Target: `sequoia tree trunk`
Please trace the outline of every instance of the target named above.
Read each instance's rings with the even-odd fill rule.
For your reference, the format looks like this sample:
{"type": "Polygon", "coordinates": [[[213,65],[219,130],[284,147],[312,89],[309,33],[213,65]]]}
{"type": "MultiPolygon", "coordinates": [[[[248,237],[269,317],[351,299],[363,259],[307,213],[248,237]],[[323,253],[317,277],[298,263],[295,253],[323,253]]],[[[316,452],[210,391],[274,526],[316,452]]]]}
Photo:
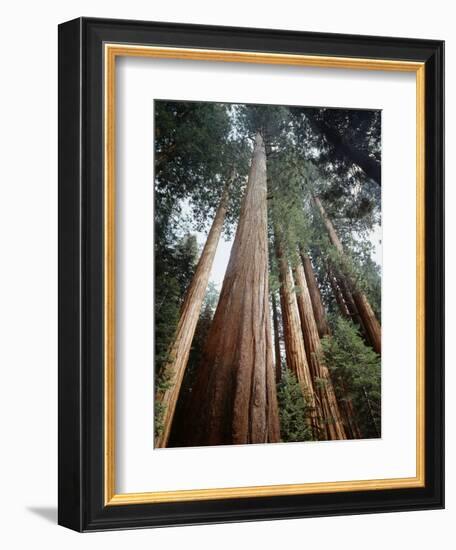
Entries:
{"type": "Polygon", "coordinates": [[[356,305],[358,313],[362,321],[362,324],[366,333],[367,337],[373,348],[377,353],[381,354],[381,329],[371,306],[364,293],[358,291],[352,292],[353,299],[356,305]]]}
{"type": "Polygon", "coordinates": [[[341,255],[345,254],[344,253],[343,247],[341,242],[330,219],[327,214],[319,198],[313,195],[313,200],[319,211],[323,221],[331,242],[341,255]]]}
{"type": "MultiPolygon", "coordinates": [[[[351,439],[360,439],[362,436],[356,418],[355,412],[352,401],[348,396],[348,392],[342,381],[341,386],[341,399],[338,399],[339,408],[347,437],[351,439]]],[[[338,285],[339,283],[330,269],[329,268],[328,273],[329,281],[340,310],[343,316],[351,320],[352,316],[344,300],[344,297],[338,285]]],[[[308,269],[312,271],[312,266],[309,259],[308,269]]],[[[308,287],[308,275],[306,271],[306,280],[308,287]]],[[[330,336],[329,327],[328,333],[323,336],[330,336]]],[[[315,282],[315,278],[311,271],[312,278],[315,282]]],[[[326,323],[326,315],[324,320],[326,323]]]]}
{"type": "Polygon", "coordinates": [[[214,258],[222,230],[227,208],[229,183],[223,191],[222,197],[190,285],[187,289],[181,309],[180,316],[174,339],[169,349],[169,358],[162,371],[166,377],[167,389],[156,392],[155,401],[156,405],[161,404],[163,415],[161,420],[162,429],[156,437],[155,442],[155,447],[166,447],[168,442],[176,406],[190,351],[191,345],[205,295],[214,258]]]}
{"type": "Polygon", "coordinates": [[[237,444],[276,442],[280,440],[280,433],[276,392],[269,301],[268,262],[266,163],[265,149],[262,137],[257,133],[246,192],[242,203],[239,221],[216,312],[208,335],[192,397],[193,430],[189,434],[188,444],[199,445],[237,444]]]}
{"type": "Polygon", "coordinates": [[[329,326],[327,322],[325,309],[323,303],[319,287],[315,277],[311,261],[308,255],[304,254],[301,254],[307,285],[309,291],[315,320],[320,338],[322,338],[330,333],[329,326]]]}
{"type": "Polygon", "coordinates": [[[323,413],[316,395],[305,347],[300,321],[296,294],[294,290],[294,284],[290,268],[284,254],[280,241],[276,239],[276,250],[279,272],[282,319],[285,345],[287,366],[295,375],[301,387],[306,404],[309,408],[310,412],[308,423],[312,430],[315,439],[327,439],[323,413]]]}
{"type": "Polygon", "coordinates": [[[372,342],[375,337],[375,333],[369,334],[369,330],[364,321],[371,314],[375,319],[375,315],[370,308],[369,303],[365,304],[363,298],[364,295],[355,292],[351,292],[346,281],[346,278],[340,273],[334,277],[338,288],[343,298],[345,308],[340,310],[344,314],[346,309],[347,313],[347,318],[360,328],[360,334],[368,346],[374,347],[372,342]],[[358,306],[354,297],[357,296],[359,304],[365,307],[365,314],[361,317],[358,306]]]}
{"type": "MultiPolygon", "coordinates": [[[[352,293],[352,297],[356,305],[356,308],[361,320],[362,325],[366,331],[366,335],[372,347],[377,353],[381,354],[381,328],[379,323],[365,294],[356,288],[352,293]]],[[[330,219],[327,214],[319,198],[313,197],[315,203],[320,213],[331,242],[341,255],[344,255],[344,250],[341,242],[330,219]]],[[[354,286],[352,283],[350,286],[354,286]]]]}
{"type": "Polygon", "coordinates": [[[341,381],[341,390],[344,398],[339,401],[340,408],[346,433],[349,439],[362,439],[362,434],[356,419],[356,415],[352,400],[348,396],[348,391],[343,381],[341,381]]]}
{"type": "Polygon", "coordinates": [[[332,271],[328,271],[328,276],[330,283],[331,288],[334,296],[338,305],[340,312],[346,319],[351,319],[351,315],[346,303],[345,302],[343,294],[339,287],[337,279],[333,275],[332,271]]]}
{"type": "Polygon", "coordinates": [[[352,294],[350,290],[345,277],[339,270],[328,267],[328,274],[331,281],[331,286],[339,306],[341,313],[360,327],[361,331],[364,335],[367,344],[370,345],[370,340],[367,338],[365,329],[360,316],[352,294]]]}
{"type": "Polygon", "coordinates": [[[305,347],[307,358],[313,378],[314,386],[319,398],[327,433],[328,439],[335,440],[346,439],[346,435],[334,389],[329,371],[322,358],[322,349],[319,334],[313,312],[311,299],[302,263],[298,262],[294,270],[295,281],[297,289],[297,301],[305,347]]]}

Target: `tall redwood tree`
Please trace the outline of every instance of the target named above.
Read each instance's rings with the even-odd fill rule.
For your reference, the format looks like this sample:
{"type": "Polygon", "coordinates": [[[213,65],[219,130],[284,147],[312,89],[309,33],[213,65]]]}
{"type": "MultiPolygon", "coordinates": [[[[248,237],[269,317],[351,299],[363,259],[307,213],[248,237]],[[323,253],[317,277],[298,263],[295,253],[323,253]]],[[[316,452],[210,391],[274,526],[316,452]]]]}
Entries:
{"type": "Polygon", "coordinates": [[[217,308],[207,340],[192,397],[194,416],[193,429],[189,431],[189,444],[209,445],[278,442],[280,433],[275,383],[274,360],[269,302],[267,214],[266,154],[262,136],[257,132],[247,186],[241,209],[239,221],[217,308]]]}
{"type": "Polygon", "coordinates": [[[314,379],[314,383],[319,399],[327,433],[328,439],[346,439],[346,435],[334,389],[329,371],[322,358],[322,352],[319,334],[312,307],[310,294],[302,264],[298,261],[294,269],[294,276],[297,289],[297,300],[308,363],[314,379]]]}

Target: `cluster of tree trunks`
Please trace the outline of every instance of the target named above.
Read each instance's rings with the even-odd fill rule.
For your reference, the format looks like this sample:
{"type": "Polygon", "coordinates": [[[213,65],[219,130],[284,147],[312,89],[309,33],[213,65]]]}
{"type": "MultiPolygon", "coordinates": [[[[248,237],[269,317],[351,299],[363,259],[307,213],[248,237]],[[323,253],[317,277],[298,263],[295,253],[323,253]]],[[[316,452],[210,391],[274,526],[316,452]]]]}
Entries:
{"type": "MultiPolygon", "coordinates": [[[[191,418],[188,424],[188,445],[207,445],[280,442],[280,433],[276,389],[282,370],[278,306],[275,293],[272,294],[272,321],[270,312],[269,286],[266,157],[263,137],[257,132],[247,185],[241,208],[239,221],[217,308],[209,331],[191,395],[191,418]]],[[[298,260],[291,265],[288,259],[288,252],[275,224],[275,246],[280,282],[280,306],[287,367],[294,373],[301,387],[309,413],[306,419],[315,440],[361,438],[350,399],[345,395],[337,396],[330,373],[323,360],[321,339],[331,335],[319,287],[310,257],[301,249],[297,255],[298,260]]],[[[184,298],[175,337],[169,350],[169,357],[162,374],[166,383],[165,388],[156,392],[156,402],[163,406],[163,429],[154,442],[157,447],[167,447],[174,414],[192,342],[208,283],[210,273],[226,214],[228,197],[228,184],[225,189],[192,280],[184,298]]],[[[359,322],[374,350],[381,353],[380,325],[367,298],[346,273],[328,265],[329,281],[342,314],[359,322]]],[[[332,244],[340,254],[344,254],[343,246],[319,198],[313,197],[332,244]]]]}
{"type": "Polygon", "coordinates": [[[322,404],[316,397],[313,378],[310,369],[305,347],[302,327],[299,314],[296,294],[294,288],[294,284],[289,264],[284,254],[282,245],[276,234],[276,252],[279,271],[281,306],[287,366],[295,375],[301,387],[304,398],[309,410],[308,421],[315,439],[322,439],[322,434],[326,432],[323,420],[322,404]]]}
{"type": "MultiPolygon", "coordinates": [[[[325,331],[319,332],[320,342],[317,348],[321,352],[321,338],[330,336],[329,326],[327,322],[326,314],[321,295],[313,269],[311,261],[308,255],[301,254],[302,261],[304,267],[305,281],[309,290],[309,294],[312,304],[313,312],[318,311],[319,318],[314,312],[314,317],[318,327],[317,319],[320,318],[320,322],[325,331]],[[310,292],[313,284],[314,291],[310,292]]],[[[347,437],[351,439],[360,439],[362,435],[356,421],[355,411],[351,400],[345,387],[342,387],[341,397],[338,401],[341,417],[347,437]]],[[[333,285],[332,289],[338,303],[339,307],[346,307],[344,302],[341,304],[337,298],[336,288],[333,285]]],[[[330,281],[334,280],[330,276],[330,281]]]]}
{"type": "MultiPolygon", "coordinates": [[[[338,287],[339,291],[336,290],[336,298],[339,302],[341,295],[347,309],[341,307],[341,311],[345,314],[348,309],[348,314],[358,322],[363,330],[367,339],[372,347],[377,353],[381,354],[381,327],[365,294],[357,286],[356,281],[351,280],[350,276],[346,273],[337,273],[334,288],[338,287]]],[[[314,196],[313,199],[317,208],[320,213],[331,242],[341,256],[344,257],[344,248],[328,215],[321,201],[318,197],[314,196]]]]}
{"type": "Polygon", "coordinates": [[[313,375],[318,396],[323,415],[325,431],[325,439],[346,439],[346,435],[335,393],[329,371],[323,361],[321,343],[319,334],[313,311],[311,298],[304,271],[302,264],[299,261],[294,269],[295,284],[298,290],[297,297],[298,306],[307,357],[310,368],[313,375]]]}

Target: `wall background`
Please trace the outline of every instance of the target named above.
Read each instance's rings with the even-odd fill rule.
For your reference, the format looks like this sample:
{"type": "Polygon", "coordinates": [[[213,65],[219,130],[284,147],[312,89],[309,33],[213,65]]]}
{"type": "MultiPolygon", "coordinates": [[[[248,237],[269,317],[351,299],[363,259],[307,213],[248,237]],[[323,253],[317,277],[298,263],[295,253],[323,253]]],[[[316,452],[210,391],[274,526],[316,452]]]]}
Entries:
{"type": "MultiPolygon", "coordinates": [[[[80,535],[56,526],[57,332],[57,24],[80,15],[90,16],[277,28],[299,30],[446,39],[447,65],[447,152],[456,150],[454,125],[456,85],[455,39],[451,4],[443,0],[404,2],[385,0],[375,4],[353,0],[306,3],[286,0],[273,4],[258,1],[232,0],[222,3],[205,0],[171,0],[165,3],[154,3],[143,0],[70,0],[64,3],[26,1],[6,4],[2,9],[0,111],[0,242],[0,359],[1,370],[0,399],[0,516],[2,525],[0,540],[7,549],[27,546],[73,549],[82,544],[87,548],[133,546],[137,548],[185,546],[189,548],[230,548],[251,543],[264,548],[276,548],[286,544],[323,548],[378,549],[403,543],[417,550],[432,547],[449,548],[454,537],[452,525],[456,520],[456,476],[450,465],[456,462],[455,436],[451,425],[455,415],[455,400],[447,398],[447,510],[439,511],[298,520],[80,535]]],[[[447,179],[447,311],[452,312],[456,307],[453,281],[456,265],[451,236],[456,232],[455,219],[450,210],[456,198],[453,182],[456,175],[449,155],[447,179]]],[[[451,352],[447,351],[447,388],[453,388],[456,382],[451,352]]],[[[452,314],[447,316],[447,337],[450,347],[456,328],[452,314]]]]}

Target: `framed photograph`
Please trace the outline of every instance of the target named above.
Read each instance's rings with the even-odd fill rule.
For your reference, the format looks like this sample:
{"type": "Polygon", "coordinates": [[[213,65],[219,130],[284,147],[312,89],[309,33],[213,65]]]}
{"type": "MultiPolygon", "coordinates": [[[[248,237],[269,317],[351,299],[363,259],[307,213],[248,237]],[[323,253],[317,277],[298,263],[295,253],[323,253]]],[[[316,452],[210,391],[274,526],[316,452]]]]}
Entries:
{"type": "Polygon", "coordinates": [[[439,41],[81,18],[59,26],[59,524],[78,531],[86,531],[442,508],[444,504],[443,432],[443,265],[444,43],[439,41]]]}

